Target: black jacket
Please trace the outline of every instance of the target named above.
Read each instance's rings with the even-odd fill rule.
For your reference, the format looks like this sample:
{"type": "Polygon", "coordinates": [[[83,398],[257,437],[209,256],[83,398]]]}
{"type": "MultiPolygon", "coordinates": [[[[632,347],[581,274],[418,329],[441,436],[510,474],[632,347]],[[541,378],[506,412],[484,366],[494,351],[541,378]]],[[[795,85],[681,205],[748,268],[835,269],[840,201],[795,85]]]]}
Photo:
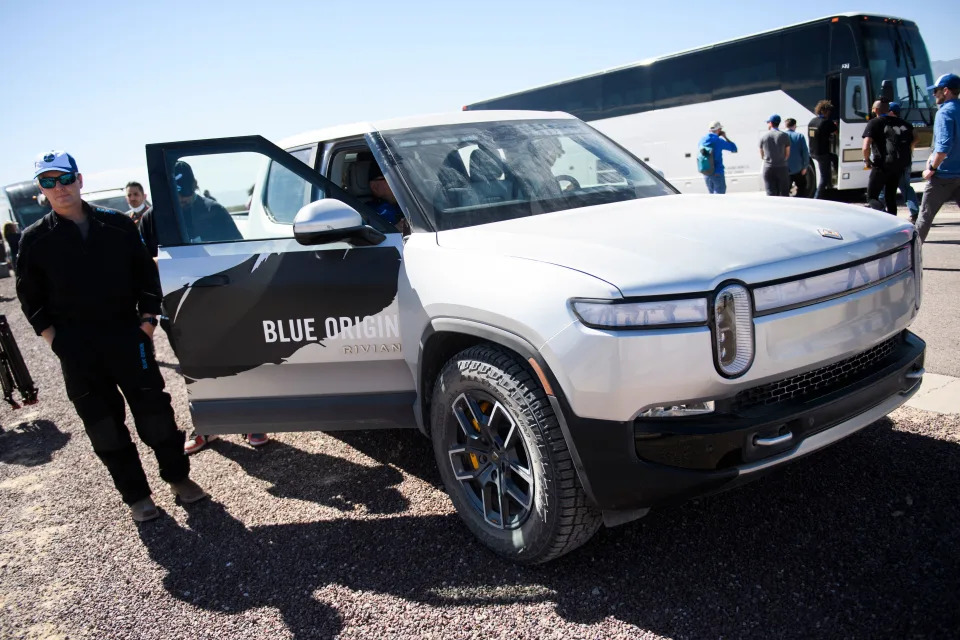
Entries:
{"type": "Polygon", "coordinates": [[[160,314],[161,290],[157,268],[146,249],[135,224],[125,214],[107,209],[92,207],[83,201],[82,206],[90,221],[89,233],[85,241],[75,224],[51,212],[26,229],[22,236],[16,274],[16,287],[23,311],[38,334],[49,327],[81,326],[104,330],[125,325],[137,326],[140,314],[160,314]]]}
{"type": "MultiPolygon", "coordinates": [[[[227,209],[214,200],[196,195],[190,206],[181,210],[181,216],[189,244],[236,241],[244,239],[227,209]]],[[[149,254],[153,257],[158,257],[158,242],[155,217],[156,213],[155,208],[150,208],[139,221],[139,229],[149,254]]]]}

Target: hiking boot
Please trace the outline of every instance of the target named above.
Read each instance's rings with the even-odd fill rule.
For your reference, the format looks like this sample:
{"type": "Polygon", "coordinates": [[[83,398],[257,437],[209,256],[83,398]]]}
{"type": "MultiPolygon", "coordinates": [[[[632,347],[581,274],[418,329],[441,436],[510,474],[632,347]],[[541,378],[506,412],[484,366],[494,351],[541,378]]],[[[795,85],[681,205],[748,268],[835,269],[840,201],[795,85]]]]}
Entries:
{"type": "Polygon", "coordinates": [[[155,519],[160,515],[158,510],[152,498],[149,496],[130,505],[130,509],[133,520],[137,522],[144,522],[155,519]]]}
{"type": "Polygon", "coordinates": [[[184,447],[184,452],[186,455],[190,455],[200,451],[211,442],[219,438],[219,435],[201,435],[193,433],[186,441],[184,447]]]}
{"type": "Polygon", "coordinates": [[[196,502],[210,496],[195,482],[188,477],[183,480],[169,483],[173,492],[183,503],[188,504],[196,502]]]}
{"type": "Polygon", "coordinates": [[[248,443],[249,444],[254,447],[259,447],[264,445],[269,442],[269,438],[267,434],[259,433],[253,433],[249,434],[246,434],[245,438],[248,443]]]}

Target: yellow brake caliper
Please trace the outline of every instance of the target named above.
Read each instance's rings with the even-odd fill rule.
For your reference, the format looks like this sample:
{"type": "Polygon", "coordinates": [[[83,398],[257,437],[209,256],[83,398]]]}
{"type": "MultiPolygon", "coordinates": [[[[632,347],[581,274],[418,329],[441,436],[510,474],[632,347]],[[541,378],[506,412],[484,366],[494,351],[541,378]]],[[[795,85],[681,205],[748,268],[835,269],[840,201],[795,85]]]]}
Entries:
{"type": "MultiPolygon", "coordinates": [[[[474,453],[469,453],[470,460],[472,465],[475,470],[479,468],[479,461],[477,457],[474,453]]],[[[491,404],[487,402],[480,403],[480,409],[482,413],[486,414],[491,404]]],[[[473,427],[478,434],[481,431],[477,420],[473,417],[472,422],[473,427]]]]}

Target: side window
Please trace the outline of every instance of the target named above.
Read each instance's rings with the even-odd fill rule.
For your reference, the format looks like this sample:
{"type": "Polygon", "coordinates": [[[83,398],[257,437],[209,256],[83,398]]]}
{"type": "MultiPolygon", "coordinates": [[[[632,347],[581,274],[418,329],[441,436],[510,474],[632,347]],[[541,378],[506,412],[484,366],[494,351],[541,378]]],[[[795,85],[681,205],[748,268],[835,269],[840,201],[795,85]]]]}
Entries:
{"type": "Polygon", "coordinates": [[[845,68],[852,69],[861,66],[857,50],[857,46],[851,26],[845,23],[840,22],[832,24],[830,56],[830,71],[837,71],[845,68]]]}
{"type": "Polygon", "coordinates": [[[183,234],[188,244],[200,244],[252,239],[247,232],[252,190],[266,163],[266,158],[258,153],[243,152],[208,155],[185,156],[176,162],[173,168],[173,200],[183,234]]]}
{"type": "Polygon", "coordinates": [[[652,80],[655,96],[654,106],[658,109],[702,102],[710,98],[713,87],[713,73],[704,73],[704,69],[719,69],[712,60],[712,49],[683,55],[658,61],[653,65],[652,80]]]}
{"type": "MultiPolygon", "coordinates": [[[[264,189],[263,199],[264,207],[268,217],[276,223],[292,225],[297,212],[308,203],[319,198],[319,194],[313,194],[311,185],[282,165],[271,161],[269,167],[264,189]]],[[[313,148],[306,148],[290,152],[291,155],[306,164],[310,163],[313,148]]]]}
{"type": "Polygon", "coordinates": [[[711,59],[703,61],[697,68],[701,69],[710,68],[716,69],[715,77],[716,83],[711,95],[715,100],[754,93],[776,90],[780,88],[780,74],[778,67],[781,45],[779,33],[772,35],[750,38],[743,41],[714,47],[711,59]]]}
{"type": "Polygon", "coordinates": [[[829,32],[828,25],[823,23],[810,25],[784,32],[782,36],[781,60],[780,64],[781,88],[792,97],[812,112],[818,101],[824,97],[824,77],[826,72],[829,47],[829,32]]]}
{"type": "Polygon", "coordinates": [[[866,78],[863,76],[850,76],[845,78],[845,83],[844,96],[842,110],[844,120],[850,122],[861,121],[867,117],[869,112],[866,78]]]}
{"type": "Polygon", "coordinates": [[[650,82],[649,66],[636,66],[629,68],[608,73],[602,76],[603,96],[603,117],[613,117],[650,110],[653,106],[653,94],[650,82]]]}

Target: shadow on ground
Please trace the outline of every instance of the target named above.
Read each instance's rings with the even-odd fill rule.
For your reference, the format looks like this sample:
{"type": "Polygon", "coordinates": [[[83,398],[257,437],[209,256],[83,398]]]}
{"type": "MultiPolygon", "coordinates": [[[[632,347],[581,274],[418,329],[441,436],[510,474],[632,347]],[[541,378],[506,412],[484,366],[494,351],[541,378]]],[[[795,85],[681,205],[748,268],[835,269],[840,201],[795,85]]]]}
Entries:
{"type": "Polygon", "coordinates": [[[270,442],[261,451],[220,439],[207,446],[237,463],[249,474],[273,485],[266,490],[276,497],[309,501],[346,511],[352,511],[358,506],[364,506],[369,513],[384,514],[403,512],[410,504],[396,487],[404,480],[401,472],[385,463],[371,468],[329,455],[309,453],[276,440],[270,442]]]}
{"type": "MultiPolygon", "coordinates": [[[[894,429],[884,419],[842,443],[738,490],[661,511],[635,523],[600,532],[586,547],[543,567],[521,567],[499,560],[474,540],[455,516],[408,516],[370,517],[248,528],[214,501],[190,506],[186,529],[168,517],[140,527],[140,535],[152,558],[167,570],[164,587],[175,597],[203,610],[232,613],[263,606],[278,607],[295,638],[329,637],[343,629],[343,617],[335,605],[312,595],[330,583],[439,607],[552,601],[559,616],[574,623],[591,624],[612,617],[664,636],[683,638],[722,637],[951,637],[960,626],[957,599],[960,588],[960,519],[958,445],[894,429]]],[[[399,468],[422,469],[425,446],[391,447],[396,434],[376,433],[359,439],[399,468]]],[[[299,463],[317,465],[318,478],[331,460],[299,463]]],[[[279,469],[250,471],[272,480],[279,469]]],[[[279,495],[295,494],[302,489],[287,487],[279,495]]]]}
{"type": "Polygon", "coordinates": [[[0,463],[14,464],[31,467],[36,466],[50,462],[54,452],[64,447],[72,435],[60,431],[53,422],[41,419],[22,423],[11,429],[5,430],[0,429],[0,463]]]}

